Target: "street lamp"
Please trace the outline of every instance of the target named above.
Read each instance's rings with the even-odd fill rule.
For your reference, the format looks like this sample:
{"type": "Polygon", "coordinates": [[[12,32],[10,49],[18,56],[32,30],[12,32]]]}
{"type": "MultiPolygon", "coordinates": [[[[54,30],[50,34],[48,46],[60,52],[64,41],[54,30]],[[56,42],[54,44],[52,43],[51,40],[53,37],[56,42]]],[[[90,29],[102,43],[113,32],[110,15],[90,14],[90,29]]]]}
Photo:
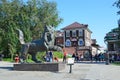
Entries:
{"type": "MultiPolygon", "coordinates": [[[[109,53],[107,48],[105,55],[106,54],[105,58],[106,64],[107,65],[109,65],[109,53]]],[[[108,48],[107,42],[105,40],[104,42],[108,48]]]]}

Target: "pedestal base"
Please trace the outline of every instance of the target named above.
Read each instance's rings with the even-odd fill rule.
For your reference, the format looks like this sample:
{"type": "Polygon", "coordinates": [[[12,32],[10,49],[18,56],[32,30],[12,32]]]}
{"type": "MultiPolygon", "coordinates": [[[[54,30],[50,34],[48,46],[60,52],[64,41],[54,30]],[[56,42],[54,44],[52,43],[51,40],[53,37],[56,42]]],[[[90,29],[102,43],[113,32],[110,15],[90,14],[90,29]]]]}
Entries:
{"type": "Polygon", "coordinates": [[[14,64],[14,70],[23,71],[59,71],[64,69],[65,68],[65,64],[63,63],[25,63],[23,64],[14,64]]]}

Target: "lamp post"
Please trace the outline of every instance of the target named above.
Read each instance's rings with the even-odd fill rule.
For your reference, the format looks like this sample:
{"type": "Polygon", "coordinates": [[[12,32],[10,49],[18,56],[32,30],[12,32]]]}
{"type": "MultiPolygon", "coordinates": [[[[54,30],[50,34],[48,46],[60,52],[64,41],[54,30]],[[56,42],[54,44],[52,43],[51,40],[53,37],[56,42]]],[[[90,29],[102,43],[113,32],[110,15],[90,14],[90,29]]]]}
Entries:
{"type": "Polygon", "coordinates": [[[109,65],[109,52],[105,53],[107,54],[106,59],[106,65],[109,65]]]}
{"type": "MultiPolygon", "coordinates": [[[[109,54],[108,50],[105,52],[106,56],[105,57],[106,65],[109,65],[109,54]]],[[[108,42],[104,41],[107,47],[108,47],[107,43],[108,42]]]]}
{"type": "Polygon", "coordinates": [[[90,58],[91,62],[93,62],[92,53],[92,46],[90,46],[89,49],[90,54],[90,58]]]}
{"type": "Polygon", "coordinates": [[[78,52],[78,45],[76,43],[75,52],[75,56],[76,54],[75,61],[79,62],[78,61],[79,59],[78,56],[79,56],[77,50],[78,52]]]}

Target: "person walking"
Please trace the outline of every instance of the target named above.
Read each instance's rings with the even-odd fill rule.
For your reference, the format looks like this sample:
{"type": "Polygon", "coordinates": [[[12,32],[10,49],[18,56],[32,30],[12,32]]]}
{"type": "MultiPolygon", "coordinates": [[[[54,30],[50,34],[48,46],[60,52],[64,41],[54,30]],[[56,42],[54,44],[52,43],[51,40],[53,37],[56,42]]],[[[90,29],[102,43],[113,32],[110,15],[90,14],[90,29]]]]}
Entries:
{"type": "Polygon", "coordinates": [[[50,56],[48,50],[46,53],[45,60],[46,58],[46,62],[50,62],[50,56]]]}
{"type": "Polygon", "coordinates": [[[73,53],[72,55],[72,59],[73,57],[75,62],[75,53],[73,53]]]}
{"type": "Polygon", "coordinates": [[[83,53],[80,57],[80,61],[83,61],[84,58],[83,53]]]}
{"type": "Polygon", "coordinates": [[[63,62],[67,63],[66,62],[66,59],[67,53],[64,49],[63,52],[63,62]]]}
{"type": "Polygon", "coordinates": [[[79,56],[77,52],[75,56],[75,61],[78,62],[79,60],[79,56]]]}
{"type": "Polygon", "coordinates": [[[50,58],[50,62],[53,62],[53,52],[51,50],[49,53],[50,58]]]}

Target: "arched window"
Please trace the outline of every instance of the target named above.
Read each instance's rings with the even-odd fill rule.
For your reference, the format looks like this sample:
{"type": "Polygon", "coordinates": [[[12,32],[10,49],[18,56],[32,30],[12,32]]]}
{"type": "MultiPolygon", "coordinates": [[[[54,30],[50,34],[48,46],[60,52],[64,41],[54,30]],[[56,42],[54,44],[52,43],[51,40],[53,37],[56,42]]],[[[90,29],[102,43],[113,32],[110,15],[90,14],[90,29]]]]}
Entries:
{"type": "Polygon", "coordinates": [[[68,38],[65,43],[66,46],[71,46],[71,42],[68,38]]]}
{"type": "Polygon", "coordinates": [[[83,46],[84,44],[84,43],[83,39],[79,39],[78,44],[79,46],[83,46]]]}

